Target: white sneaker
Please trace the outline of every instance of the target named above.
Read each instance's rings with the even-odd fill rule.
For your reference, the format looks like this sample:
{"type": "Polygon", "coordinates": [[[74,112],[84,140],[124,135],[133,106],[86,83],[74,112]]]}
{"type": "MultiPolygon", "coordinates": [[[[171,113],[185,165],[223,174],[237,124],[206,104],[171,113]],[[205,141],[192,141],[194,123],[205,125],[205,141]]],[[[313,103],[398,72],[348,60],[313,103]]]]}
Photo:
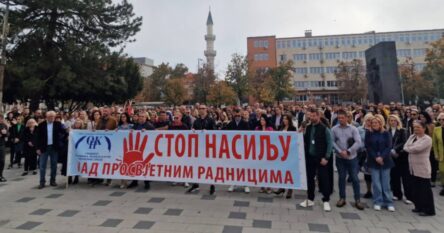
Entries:
{"type": "Polygon", "coordinates": [[[234,190],[234,186],[230,186],[228,189],[228,192],[233,192],[234,190]]]}
{"type": "Polygon", "coordinates": [[[393,206],[389,206],[388,209],[390,212],[395,212],[395,207],[393,206]]]}
{"type": "Polygon", "coordinates": [[[309,201],[308,199],[304,201],[299,204],[301,207],[305,208],[309,207],[314,206],[314,202],[310,200],[309,201]]]}
{"type": "Polygon", "coordinates": [[[395,196],[394,195],[392,199],[395,201],[398,201],[399,199],[395,196]]]}
{"type": "Polygon", "coordinates": [[[185,182],[187,183],[184,183],[184,187],[187,188],[189,188],[190,184],[189,186],[189,183],[185,182]]]}
{"type": "Polygon", "coordinates": [[[404,203],[408,205],[409,205],[413,204],[413,202],[407,199],[404,199],[404,203]]]}
{"type": "Polygon", "coordinates": [[[329,203],[330,202],[324,202],[323,205],[324,211],[329,212],[331,211],[331,207],[329,203]]]}
{"type": "Polygon", "coordinates": [[[249,187],[245,187],[244,190],[245,193],[250,193],[250,188],[249,187]]]}
{"type": "Polygon", "coordinates": [[[377,205],[374,205],[374,210],[379,211],[381,210],[381,206],[377,205]]]}

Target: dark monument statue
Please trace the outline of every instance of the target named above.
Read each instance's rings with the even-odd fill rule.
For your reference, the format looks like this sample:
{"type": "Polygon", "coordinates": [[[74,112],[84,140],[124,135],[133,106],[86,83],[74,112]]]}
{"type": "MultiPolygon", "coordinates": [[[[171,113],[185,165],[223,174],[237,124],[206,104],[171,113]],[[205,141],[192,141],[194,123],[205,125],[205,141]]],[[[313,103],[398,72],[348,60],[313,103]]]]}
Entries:
{"type": "Polygon", "coordinates": [[[398,70],[395,42],[381,42],[365,51],[366,63],[366,72],[368,83],[368,97],[370,102],[375,103],[382,103],[387,104],[392,101],[397,102],[401,102],[401,88],[398,70]]]}

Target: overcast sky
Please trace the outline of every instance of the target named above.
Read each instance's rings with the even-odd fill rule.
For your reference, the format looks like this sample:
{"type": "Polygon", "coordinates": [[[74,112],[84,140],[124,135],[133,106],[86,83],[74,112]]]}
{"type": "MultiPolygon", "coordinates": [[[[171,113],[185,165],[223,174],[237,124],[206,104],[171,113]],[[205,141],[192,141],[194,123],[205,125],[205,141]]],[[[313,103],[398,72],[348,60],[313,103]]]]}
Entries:
{"type": "Polygon", "coordinates": [[[194,73],[197,69],[198,58],[204,59],[206,23],[210,5],[214,23],[214,34],[216,35],[215,48],[217,55],[215,59],[216,72],[220,74],[224,73],[233,53],[246,54],[246,38],[252,36],[276,35],[278,37],[286,37],[303,36],[304,30],[309,29],[313,30],[313,35],[360,33],[373,30],[377,32],[407,30],[444,28],[444,0],[304,0],[155,0],[129,0],[134,6],[136,14],[143,16],[143,24],[141,30],[136,36],[136,42],[127,45],[126,52],[132,57],[146,57],[154,59],[155,65],[165,62],[172,64],[183,63],[194,73]]]}

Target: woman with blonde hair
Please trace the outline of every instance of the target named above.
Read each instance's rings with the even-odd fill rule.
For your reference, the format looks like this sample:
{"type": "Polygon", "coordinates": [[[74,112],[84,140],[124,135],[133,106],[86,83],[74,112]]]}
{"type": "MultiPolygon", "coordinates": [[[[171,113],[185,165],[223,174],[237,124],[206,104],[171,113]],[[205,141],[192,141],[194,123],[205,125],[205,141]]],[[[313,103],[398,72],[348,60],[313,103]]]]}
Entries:
{"type": "MultiPolygon", "coordinates": [[[[83,130],[87,129],[87,127],[82,119],[78,118],[76,119],[75,119],[73,124],[71,128],[73,130],[83,130]]],[[[74,182],[72,179],[72,176],[69,176],[68,179],[68,183],[71,184],[75,185],[76,184],[79,182],[79,176],[75,176],[74,178],[74,182]]],[[[63,165],[65,165],[64,163],[63,165]]]]}
{"type": "Polygon", "coordinates": [[[365,135],[369,132],[371,131],[371,121],[374,116],[372,113],[368,113],[364,116],[363,121],[363,125],[357,128],[360,135],[362,144],[360,150],[358,151],[359,163],[360,167],[364,174],[364,179],[366,184],[367,190],[368,191],[364,194],[364,198],[372,198],[372,189],[371,185],[372,183],[370,171],[365,161],[367,160],[367,152],[365,146],[365,135]]]}
{"type": "Polygon", "coordinates": [[[22,176],[28,175],[28,171],[32,171],[33,176],[37,174],[36,170],[37,166],[37,152],[36,154],[37,134],[36,132],[37,122],[32,118],[27,121],[25,131],[24,129],[22,140],[24,144],[24,155],[25,159],[24,168],[24,172],[22,176]]]}
{"type": "Polygon", "coordinates": [[[389,115],[387,129],[391,135],[392,139],[392,144],[391,155],[394,161],[395,166],[392,169],[390,175],[390,182],[391,188],[393,192],[393,200],[403,200],[403,195],[405,195],[404,203],[408,204],[412,204],[411,200],[412,200],[410,180],[409,175],[408,154],[403,150],[404,145],[408,138],[406,130],[402,127],[402,123],[400,119],[397,115],[389,115]],[[403,194],[401,186],[401,181],[404,190],[404,194],[403,194]]]}
{"type": "Polygon", "coordinates": [[[387,207],[389,211],[394,212],[395,210],[393,203],[390,185],[390,170],[394,165],[391,155],[392,141],[390,133],[385,130],[385,124],[384,117],[380,115],[377,115],[371,119],[372,130],[365,135],[365,143],[368,156],[367,162],[369,167],[371,170],[372,181],[373,197],[374,208],[376,211],[380,211],[382,207],[387,207]]]}

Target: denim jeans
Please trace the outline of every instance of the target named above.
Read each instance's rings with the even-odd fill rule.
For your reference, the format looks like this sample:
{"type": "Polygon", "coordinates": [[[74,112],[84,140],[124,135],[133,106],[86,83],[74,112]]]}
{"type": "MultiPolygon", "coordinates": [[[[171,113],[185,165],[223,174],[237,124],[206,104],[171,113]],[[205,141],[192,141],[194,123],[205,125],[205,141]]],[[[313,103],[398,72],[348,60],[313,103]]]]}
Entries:
{"type": "Polygon", "coordinates": [[[392,194],[390,186],[390,168],[385,169],[381,168],[371,168],[372,181],[373,195],[373,201],[374,205],[377,205],[387,207],[394,206],[392,198],[392,194]]]}
{"type": "Polygon", "coordinates": [[[40,176],[40,184],[45,184],[46,180],[45,180],[48,157],[50,158],[50,166],[51,170],[50,175],[50,182],[55,182],[55,179],[57,170],[58,154],[56,150],[51,146],[48,146],[46,152],[42,153],[40,156],[39,162],[40,176]]]}
{"type": "Polygon", "coordinates": [[[347,173],[348,173],[352,181],[355,202],[360,200],[360,185],[358,177],[359,169],[359,161],[357,157],[354,157],[356,158],[350,160],[337,157],[336,158],[336,165],[338,172],[338,178],[339,194],[341,199],[346,199],[346,179],[347,173]]]}

